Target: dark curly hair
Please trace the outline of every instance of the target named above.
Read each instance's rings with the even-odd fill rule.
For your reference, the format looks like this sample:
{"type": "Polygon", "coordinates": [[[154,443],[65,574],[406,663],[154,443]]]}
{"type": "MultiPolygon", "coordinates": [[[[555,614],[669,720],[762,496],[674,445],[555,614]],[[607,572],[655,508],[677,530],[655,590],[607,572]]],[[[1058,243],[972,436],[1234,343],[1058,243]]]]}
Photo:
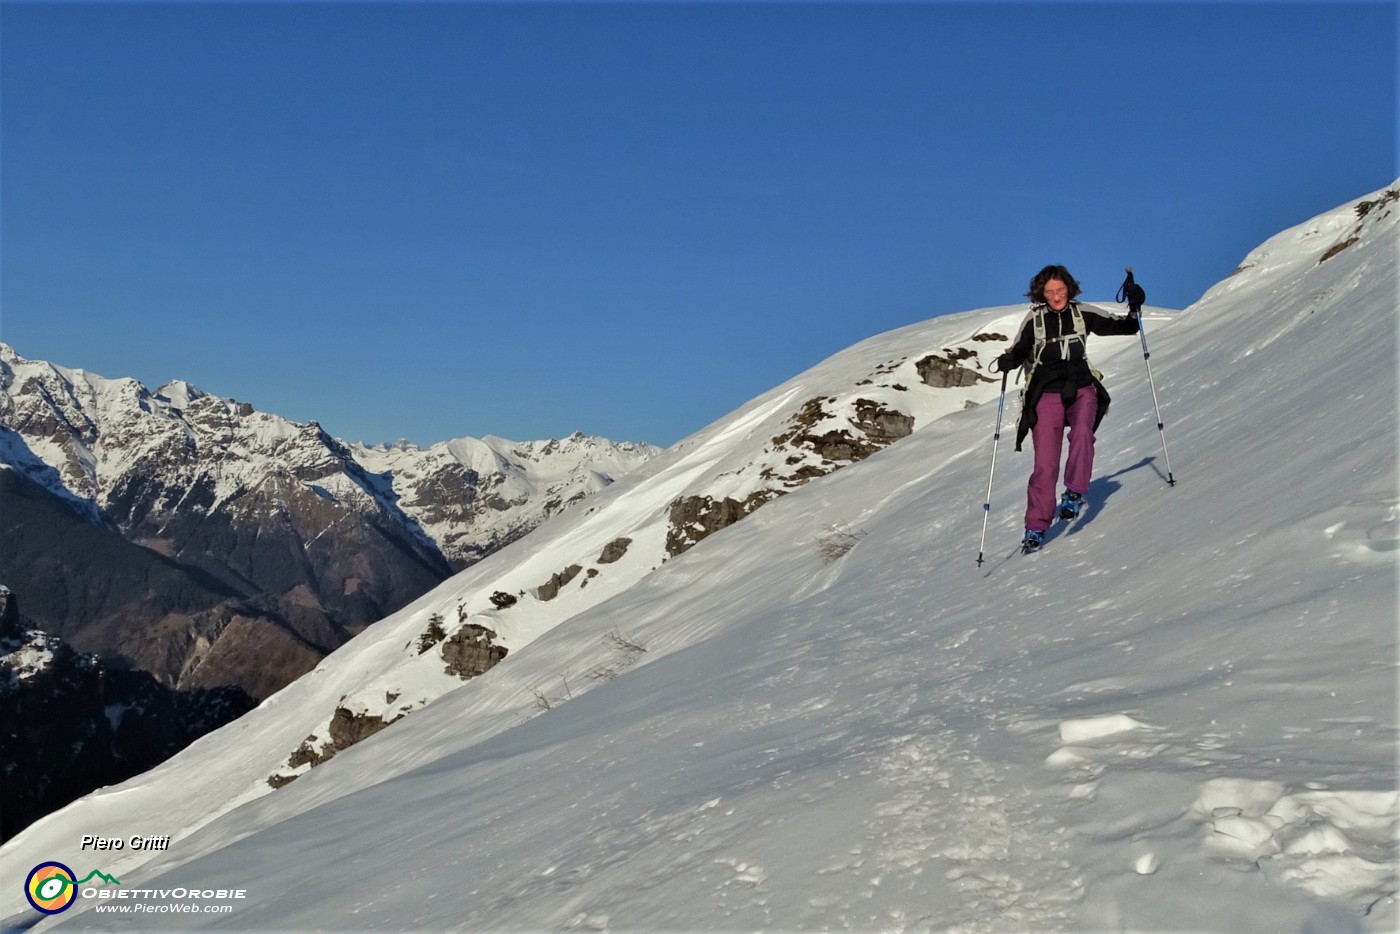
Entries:
{"type": "Polygon", "coordinates": [[[1081,290],[1078,282],[1063,265],[1047,265],[1031,279],[1029,291],[1025,295],[1038,305],[1046,303],[1044,292],[1044,287],[1050,280],[1055,279],[1062,281],[1066,286],[1068,291],[1068,299],[1072,301],[1080,294],[1081,290]]]}

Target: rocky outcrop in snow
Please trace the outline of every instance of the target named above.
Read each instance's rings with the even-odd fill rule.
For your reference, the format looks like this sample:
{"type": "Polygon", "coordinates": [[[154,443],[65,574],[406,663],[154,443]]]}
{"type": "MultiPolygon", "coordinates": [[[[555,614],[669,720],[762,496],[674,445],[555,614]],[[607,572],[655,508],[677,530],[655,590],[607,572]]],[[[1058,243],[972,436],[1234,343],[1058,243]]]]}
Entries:
{"type": "MultiPolygon", "coordinates": [[[[1006,308],[987,328],[952,319],[882,336],[848,350],[723,419],[646,464],[581,507],[550,521],[529,539],[549,543],[531,548],[525,540],[464,571],[437,591],[437,596],[404,611],[414,634],[323,708],[310,736],[293,740],[263,781],[277,788],[316,762],[305,751],[333,747],[343,709],[376,725],[392,723],[461,684],[423,645],[437,617],[471,618],[490,629],[494,646],[515,652],[538,634],[632,586],[653,571],[794,489],[875,455],[941,417],[995,398],[995,384],[983,375],[1025,310],[1006,308]],[[953,362],[931,370],[948,374],[953,366],[978,378],[924,379],[934,358],[953,362]]],[[[534,704],[546,706],[571,691],[563,677],[560,684],[533,687],[534,704]]],[[[608,660],[594,669],[614,671],[618,664],[608,660]]],[[[469,451],[478,458],[488,454],[479,447],[469,451]]]]}

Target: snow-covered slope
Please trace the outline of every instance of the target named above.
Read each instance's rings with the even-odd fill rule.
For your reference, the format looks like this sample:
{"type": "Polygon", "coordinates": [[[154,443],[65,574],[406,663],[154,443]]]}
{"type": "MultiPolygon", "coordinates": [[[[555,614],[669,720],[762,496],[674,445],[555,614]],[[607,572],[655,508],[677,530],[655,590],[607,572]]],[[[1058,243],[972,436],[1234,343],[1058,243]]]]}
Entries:
{"type": "MultiPolygon", "coordinates": [[[[1020,306],[935,320],[864,342],[770,392],[635,470],[576,510],[572,510],[372,627],[296,683],[270,699],[235,731],[222,732],[203,754],[218,761],[217,773],[186,806],[158,782],[123,802],[123,808],[199,823],[299,777],[346,746],[463,685],[443,654],[458,635],[513,653],[567,619],[627,591],[717,525],[736,520],[766,502],[861,458],[893,440],[890,421],[915,427],[995,396],[999,383],[979,374],[1004,345],[1025,312],[1020,306]],[[493,599],[500,593],[516,600],[515,606],[500,610],[493,599]]],[[[544,461],[550,452],[491,439],[483,443],[440,447],[427,452],[484,469],[510,451],[518,459],[531,454],[544,461]]],[[[533,687],[524,695],[530,705],[548,704],[554,695],[572,693],[566,672],[560,683],[533,687]]],[[[370,469],[401,467],[394,449],[370,449],[370,469]]],[[[604,658],[572,675],[588,680],[588,672],[614,664],[604,658]]],[[[168,780],[185,784],[173,771],[168,780]]]]}
{"type": "MultiPolygon", "coordinates": [[[[975,565],[994,411],[994,383],[933,390],[916,368],[934,355],[977,369],[1021,317],[1004,307],[946,317],[870,339],[774,390],[369,630],[255,711],[145,776],[81,800],[0,849],[0,877],[15,881],[44,859],[115,874],[124,890],[245,889],[229,915],[146,914],[141,928],[618,930],[853,929],[1042,930],[1046,929],[1389,930],[1396,924],[1395,620],[1397,543],[1395,195],[1383,191],[1274,237],[1190,310],[1147,319],[1177,486],[1166,486],[1150,393],[1136,340],[1096,340],[1090,348],[1116,399],[1102,430],[1087,514],[1030,558],[1016,554],[1029,456],[1001,448],[985,566],[975,565]],[[338,705],[377,715],[432,699],[424,708],[271,794],[262,779],[338,705]],[[458,621],[458,608],[511,650],[489,673],[447,691],[437,650],[417,653],[431,615],[458,621]],[[894,436],[912,415],[912,434],[829,476],[832,431],[866,423],[894,436]],[[745,502],[758,495],[764,508],[686,551],[675,532],[706,521],[675,504],[745,502]],[[81,836],[172,835],[160,853],[82,851],[81,836]],[[531,593],[571,565],[581,569],[547,601],[531,593]],[[497,591],[519,599],[505,610],[490,604],[497,591]],[[631,539],[607,564],[602,549],[631,539]]],[[[58,923],[130,929],[98,886],[58,923]]],[[[23,922],[35,916],[7,880],[0,914],[23,922]]]]}

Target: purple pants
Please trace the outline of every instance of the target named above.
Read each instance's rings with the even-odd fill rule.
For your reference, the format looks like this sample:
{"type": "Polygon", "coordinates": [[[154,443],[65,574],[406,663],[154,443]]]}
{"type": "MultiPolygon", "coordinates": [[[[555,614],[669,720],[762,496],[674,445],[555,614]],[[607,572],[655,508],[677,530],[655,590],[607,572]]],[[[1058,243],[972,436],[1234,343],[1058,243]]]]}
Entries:
{"type": "Polygon", "coordinates": [[[1087,493],[1092,471],[1095,439],[1093,429],[1097,413],[1097,390],[1093,385],[1081,388],[1067,409],[1058,393],[1046,393],[1039,399],[1036,409],[1037,421],[1031,432],[1034,452],[1034,466],[1029,480],[1025,526],[1029,530],[1046,531],[1053,522],[1058,502],[1056,493],[1064,429],[1069,427],[1069,451],[1065,466],[1065,488],[1082,495],[1087,493]]]}

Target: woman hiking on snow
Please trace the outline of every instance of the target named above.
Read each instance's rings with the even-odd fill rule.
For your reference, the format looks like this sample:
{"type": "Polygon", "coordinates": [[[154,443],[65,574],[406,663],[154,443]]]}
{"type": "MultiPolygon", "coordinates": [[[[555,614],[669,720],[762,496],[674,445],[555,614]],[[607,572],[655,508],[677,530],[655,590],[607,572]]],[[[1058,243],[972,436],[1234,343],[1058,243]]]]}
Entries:
{"type": "Polygon", "coordinates": [[[1065,491],[1058,504],[1059,518],[1078,518],[1091,477],[1096,430],[1111,402],[1098,373],[1088,365],[1086,350],[1087,335],[1130,335],[1139,332],[1135,306],[1126,317],[1110,316],[1096,308],[1075,302],[1081,287],[1063,265],[1049,265],[1035,275],[1026,294],[1034,303],[1013,344],[996,360],[997,372],[1008,372],[1027,363],[1030,368],[1017,431],[1016,448],[1018,452],[1027,433],[1033,440],[1034,464],[1028,485],[1023,552],[1037,551],[1057,513],[1055,496],[1064,431],[1069,428],[1069,451],[1065,466],[1065,491]]]}

